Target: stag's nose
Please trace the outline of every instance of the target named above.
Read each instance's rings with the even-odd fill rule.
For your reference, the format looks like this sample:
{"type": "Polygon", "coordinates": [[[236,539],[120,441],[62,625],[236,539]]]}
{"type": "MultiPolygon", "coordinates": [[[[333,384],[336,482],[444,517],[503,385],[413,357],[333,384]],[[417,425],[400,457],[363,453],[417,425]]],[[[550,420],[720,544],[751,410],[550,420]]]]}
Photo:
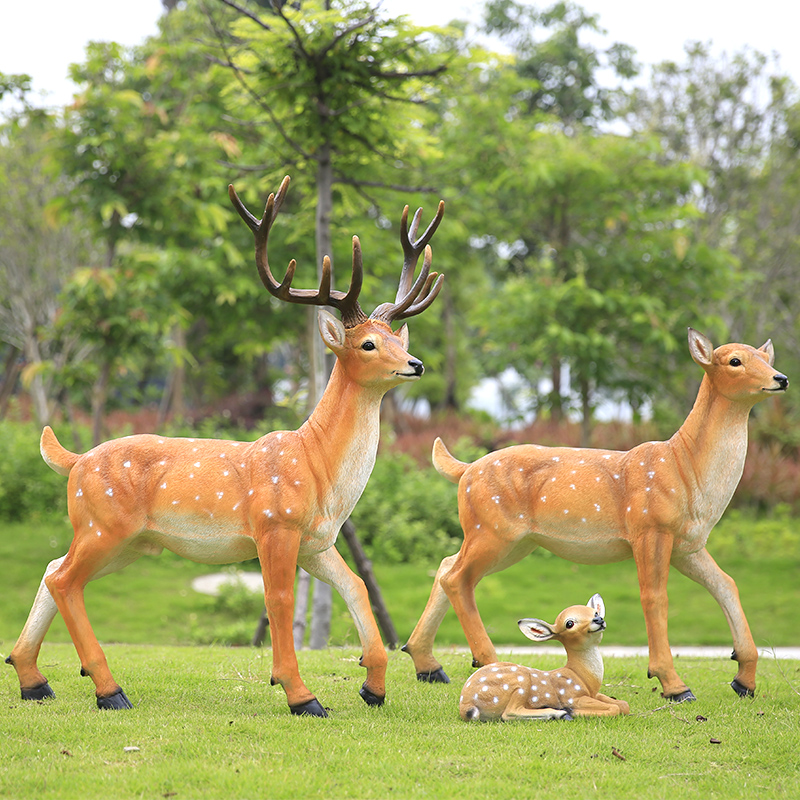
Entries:
{"type": "Polygon", "coordinates": [[[603,617],[596,613],[593,619],[593,623],[597,626],[599,630],[604,630],[606,626],[603,617]]]}
{"type": "Polygon", "coordinates": [[[774,379],[779,385],[781,390],[786,390],[789,384],[789,380],[785,375],[781,374],[775,374],[774,379]]]}
{"type": "Polygon", "coordinates": [[[416,359],[411,359],[408,363],[411,368],[416,376],[421,376],[424,371],[424,367],[422,362],[416,359]]]}

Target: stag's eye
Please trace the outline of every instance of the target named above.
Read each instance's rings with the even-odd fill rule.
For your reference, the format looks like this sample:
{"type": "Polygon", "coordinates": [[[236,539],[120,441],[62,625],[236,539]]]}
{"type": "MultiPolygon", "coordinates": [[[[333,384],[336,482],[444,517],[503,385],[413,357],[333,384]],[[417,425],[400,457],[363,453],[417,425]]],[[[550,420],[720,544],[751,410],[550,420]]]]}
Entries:
{"type": "Polygon", "coordinates": [[[732,366],[737,367],[742,365],[742,363],[740,359],[736,357],[735,357],[730,360],[729,365],[732,366]]]}
{"type": "Polygon", "coordinates": [[[566,622],[565,626],[568,630],[574,627],[575,623],[574,621],[570,619],[566,622]]]}
{"type": "Polygon", "coordinates": [[[361,349],[367,351],[371,351],[376,349],[374,342],[370,340],[366,340],[361,346],[361,349]]]}

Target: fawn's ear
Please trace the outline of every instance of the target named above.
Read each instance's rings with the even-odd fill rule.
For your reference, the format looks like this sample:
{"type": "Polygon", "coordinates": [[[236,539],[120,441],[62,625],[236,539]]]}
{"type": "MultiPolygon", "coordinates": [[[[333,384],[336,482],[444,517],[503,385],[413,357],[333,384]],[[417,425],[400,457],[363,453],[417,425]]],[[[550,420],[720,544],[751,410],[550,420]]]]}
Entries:
{"type": "Polygon", "coordinates": [[[548,623],[542,620],[533,618],[518,620],[518,625],[523,634],[528,638],[535,641],[546,641],[551,639],[555,636],[555,632],[548,623]]]}
{"type": "Polygon", "coordinates": [[[713,345],[710,339],[699,332],[690,327],[688,330],[688,339],[690,352],[694,361],[704,368],[710,366],[712,362],[713,352],[713,345]]]}
{"type": "Polygon", "coordinates": [[[773,345],[771,339],[768,339],[758,350],[766,355],[766,359],[769,365],[773,367],[775,357],[773,345]]]}
{"type": "Polygon", "coordinates": [[[590,599],[587,604],[587,606],[593,609],[600,617],[605,618],[605,611],[604,602],[600,594],[596,592],[590,599]]]}
{"type": "Polygon", "coordinates": [[[318,323],[321,336],[327,347],[333,351],[337,355],[343,351],[346,337],[344,325],[338,319],[325,309],[318,309],[318,323]]]}

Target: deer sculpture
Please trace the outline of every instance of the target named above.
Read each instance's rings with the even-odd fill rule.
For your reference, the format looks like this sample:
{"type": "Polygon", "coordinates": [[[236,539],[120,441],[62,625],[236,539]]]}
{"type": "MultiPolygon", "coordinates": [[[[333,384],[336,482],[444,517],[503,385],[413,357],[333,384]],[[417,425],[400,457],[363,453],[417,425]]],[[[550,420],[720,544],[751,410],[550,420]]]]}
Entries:
{"type": "Polygon", "coordinates": [[[53,697],[53,691],[36,665],[41,642],[57,611],[61,613],[77,651],[82,674],[93,679],[99,709],[128,709],[132,705],[112,676],[84,608],[84,587],[88,582],[121,569],[143,556],[168,550],[203,564],[224,564],[259,557],[273,648],[272,683],[282,685],[292,714],[327,717],[326,711],[300,678],[292,632],[294,581],[297,564],[341,593],[354,620],[363,649],[361,661],[367,677],[359,693],[369,706],[384,703],[387,658],[363,581],[350,570],[334,546],[339,530],[358,500],[374,467],[379,437],[379,410],[383,394],[396,385],[419,380],[424,364],[409,354],[407,325],[394,332],[390,323],[417,315],[431,305],[441,288],[443,277],[430,272],[432,254],[428,243],[442,220],[444,202],[423,235],[416,239],[422,209],[417,211],[408,230],[408,206],[402,214],[401,236],[404,258],[396,301],[382,304],[367,318],[357,302],[362,283],[362,260],[359,239],[353,236],[352,278],[347,293],[331,289],[331,261],[326,255],[318,291],[291,288],[297,262],[290,261],[282,283],[274,279],[267,260],[267,238],[288,190],[288,175],[276,195],[270,195],[260,221],[247,211],[231,185],[229,192],[233,205],[254,234],[256,266],[269,293],[286,302],[334,307],[341,313],[341,322],[328,311],[319,310],[319,330],[337,360],[324,394],[311,415],[298,430],[272,432],[253,442],[137,435],[109,441],[80,456],[62,448],[49,426],[41,434],[41,452],[47,465],[68,477],[68,509],[75,536],[67,554],[48,565],[23,632],[7,660],[17,671],[23,700],[53,697]],[[418,258],[424,249],[423,267],[414,281],[418,258]]]}
{"type": "Polygon", "coordinates": [[[599,645],[606,627],[604,602],[600,594],[594,594],[586,606],[576,605],[563,610],[552,625],[540,619],[531,618],[519,620],[518,625],[524,635],[536,642],[556,640],[566,648],[567,664],[559,669],[544,671],[508,662],[500,662],[482,667],[465,682],[459,701],[460,718],[468,721],[570,719],[576,716],[613,716],[629,713],[629,704],[599,693],[603,678],[603,663],[599,645]]]}
{"type": "Polygon", "coordinates": [[[727,506],[742,474],[747,448],[747,427],[750,410],[758,401],[787,389],[788,379],[773,368],[774,350],[769,340],[759,350],[744,344],[727,344],[714,349],[710,339],[690,328],[687,336],[692,357],[705,372],[695,404],[681,428],[668,441],[643,443],[627,452],[531,445],[508,446],[468,464],[453,458],[439,438],[433,443],[433,463],[439,473],[458,486],[458,509],[465,540],[458,553],[441,561],[427,605],[404,649],[412,656],[419,681],[450,682],[433,653],[434,636],[450,603],[455,608],[477,667],[497,661],[496,653],[483,624],[475,600],[475,587],[484,575],[505,569],[540,546],[565,559],[584,564],[601,564],[633,558],[636,566],[649,646],[649,677],[659,678],[664,696],[677,702],[696,698],[675,670],[667,633],[667,579],[670,565],[706,588],[720,605],[731,628],[738,671],[731,685],[739,696],[753,696],[758,655],[733,579],[723,572],[705,548],[708,536],[727,506]]]}

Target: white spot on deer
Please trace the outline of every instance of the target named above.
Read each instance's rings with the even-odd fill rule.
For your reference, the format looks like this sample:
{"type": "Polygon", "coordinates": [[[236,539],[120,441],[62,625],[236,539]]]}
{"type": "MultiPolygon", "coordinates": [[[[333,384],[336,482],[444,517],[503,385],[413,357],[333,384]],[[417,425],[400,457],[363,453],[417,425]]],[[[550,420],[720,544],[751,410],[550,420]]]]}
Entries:
{"type": "Polygon", "coordinates": [[[500,496],[498,495],[496,495],[491,498],[496,504],[499,504],[500,500],[500,496]]]}
{"type": "Polygon", "coordinates": [[[299,486],[300,485],[300,481],[299,480],[295,480],[294,483],[295,486],[299,486]]]}
{"type": "Polygon", "coordinates": [[[194,465],[194,467],[199,468],[201,465],[201,463],[199,462],[195,462],[194,465]]]}
{"type": "Polygon", "coordinates": [[[481,527],[480,523],[479,525],[478,523],[476,526],[476,529],[480,529],[481,527]]]}
{"type": "Polygon", "coordinates": [[[524,694],[524,690],[523,688],[519,688],[517,691],[517,692],[519,695],[523,695],[524,694]]]}
{"type": "Polygon", "coordinates": [[[596,476],[595,479],[596,482],[600,482],[601,478],[600,476],[596,476]]]}
{"type": "Polygon", "coordinates": [[[252,496],[254,492],[254,491],[251,487],[248,492],[248,496],[252,496]]]}
{"type": "Polygon", "coordinates": [[[546,503],[546,495],[540,497],[540,501],[544,503],[545,501],[546,503]]]}
{"type": "Polygon", "coordinates": [[[582,465],[585,464],[585,460],[584,459],[580,459],[578,463],[582,465]]]}
{"type": "Polygon", "coordinates": [[[498,459],[493,462],[494,467],[495,466],[500,466],[501,463],[499,459],[498,459]]]}
{"type": "Polygon", "coordinates": [[[164,443],[164,439],[158,439],[157,441],[159,444],[163,444],[164,443]]]}
{"type": "Polygon", "coordinates": [[[223,497],[224,492],[220,491],[216,492],[216,494],[219,500],[220,499],[223,497]]]}
{"type": "Polygon", "coordinates": [[[229,470],[224,470],[222,474],[227,477],[230,473],[229,470]]]}
{"type": "Polygon", "coordinates": [[[287,508],[286,510],[286,514],[289,515],[292,513],[292,509],[291,508],[287,508]]]}
{"type": "Polygon", "coordinates": [[[654,477],[655,473],[654,471],[648,471],[647,473],[647,477],[651,479],[654,477]]]}
{"type": "Polygon", "coordinates": [[[629,505],[626,510],[628,512],[632,511],[631,510],[631,508],[629,505]]]}
{"type": "Polygon", "coordinates": [[[298,464],[297,463],[297,459],[295,458],[293,458],[291,463],[294,465],[298,464]]]}
{"type": "Polygon", "coordinates": [[[109,496],[113,496],[114,492],[113,493],[113,488],[109,487],[106,491],[105,493],[109,496]]]}
{"type": "Polygon", "coordinates": [[[573,698],[569,698],[568,701],[571,705],[572,704],[574,703],[574,699],[573,698]]]}
{"type": "Polygon", "coordinates": [[[172,505],[176,505],[179,504],[180,501],[178,500],[173,500],[172,503],[172,505]]]}
{"type": "Polygon", "coordinates": [[[100,537],[102,536],[102,532],[98,530],[97,532],[97,536],[100,537]]]}
{"type": "Polygon", "coordinates": [[[200,500],[200,496],[198,495],[196,496],[195,497],[195,501],[199,501],[200,500]]]}
{"type": "Polygon", "coordinates": [[[267,452],[267,447],[265,446],[264,445],[261,449],[263,453],[267,452]]]}
{"type": "Polygon", "coordinates": [[[219,454],[220,459],[221,458],[227,458],[226,453],[223,452],[219,454]]]}
{"type": "Polygon", "coordinates": [[[573,680],[570,678],[569,677],[566,681],[567,684],[569,685],[573,683],[573,680]]]}
{"type": "Polygon", "coordinates": [[[493,702],[494,704],[498,704],[499,700],[500,699],[496,696],[494,697],[493,698],[493,702]]]}
{"type": "Polygon", "coordinates": [[[504,684],[503,685],[503,690],[506,691],[509,689],[509,685],[506,683],[504,684]]]}
{"type": "Polygon", "coordinates": [[[613,476],[615,480],[618,480],[620,478],[619,474],[614,474],[613,476]]]}
{"type": "Polygon", "coordinates": [[[649,487],[646,487],[645,490],[646,492],[650,492],[651,491],[651,487],[647,486],[649,487]]]}
{"type": "Polygon", "coordinates": [[[584,524],[586,522],[586,518],[585,517],[581,518],[581,520],[584,524]]]}
{"type": "Polygon", "coordinates": [[[604,454],[602,457],[602,458],[607,460],[611,458],[611,455],[609,454],[604,454]]]}
{"type": "Polygon", "coordinates": [[[564,509],[563,511],[564,515],[568,515],[569,511],[568,509],[564,509]]]}
{"type": "Polygon", "coordinates": [[[481,688],[482,693],[483,692],[487,692],[489,689],[489,687],[485,685],[481,688]]]}
{"type": "Polygon", "coordinates": [[[167,487],[167,483],[165,482],[161,484],[160,488],[162,489],[166,489],[167,487]]]}
{"type": "Polygon", "coordinates": [[[123,463],[123,467],[126,468],[130,468],[131,464],[132,463],[128,460],[124,462],[123,463]]]}
{"type": "Polygon", "coordinates": [[[278,480],[278,476],[272,476],[272,480],[273,484],[277,484],[278,480]]]}
{"type": "Polygon", "coordinates": [[[483,683],[486,682],[487,678],[486,676],[481,676],[481,679],[480,677],[479,682],[483,683]]]}
{"type": "Polygon", "coordinates": [[[158,463],[162,466],[163,466],[167,463],[163,460],[158,463]]]}
{"type": "Polygon", "coordinates": [[[598,510],[598,513],[601,509],[601,507],[599,504],[595,503],[594,506],[597,512],[598,510]]]}
{"type": "Polygon", "coordinates": [[[537,703],[539,699],[538,696],[532,696],[531,699],[533,703],[537,703]]]}
{"type": "Polygon", "coordinates": [[[284,434],[279,432],[276,436],[277,440],[279,441],[282,439],[283,435],[284,434]]]}
{"type": "Polygon", "coordinates": [[[90,528],[94,526],[94,524],[92,520],[90,520],[88,524],[88,525],[90,528]]]}
{"type": "Polygon", "coordinates": [[[662,463],[665,463],[665,458],[661,457],[660,459],[659,457],[659,461],[662,463]]]}
{"type": "Polygon", "coordinates": [[[573,490],[577,489],[576,488],[575,484],[570,484],[570,488],[573,490]]]}
{"type": "Polygon", "coordinates": [[[640,461],[640,465],[643,466],[645,465],[645,462],[644,461],[640,461]]]}
{"type": "Polygon", "coordinates": [[[558,462],[560,461],[560,457],[556,456],[552,457],[552,459],[554,462],[558,462]]]}
{"type": "Polygon", "coordinates": [[[552,477],[551,480],[551,482],[555,482],[556,481],[556,477],[552,477]]]}
{"type": "Polygon", "coordinates": [[[80,497],[83,496],[83,492],[81,488],[79,488],[76,493],[76,497],[80,497]]]}
{"type": "Polygon", "coordinates": [[[194,447],[193,449],[192,447],[192,452],[197,452],[198,448],[194,447]]]}
{"type": "Polygon", "coordinates": [[[271,510],[267,509],[263,509],[263,514],[269,518],[272,518],[273,514],[271,510]]]}
{"type": "Polygon", "coordinates": [[[284,451],[282,450],[279,451],[279,456],[282,456],[284,453],[284,451]]]}
{"type": "Polygon", "coordinates": [[[190,473],[188,477],[191,479],[192,478],[194,478],[194,473],[190,473]]]}
{"type": "Polygon", "coordinates": [[[581,686],[576,684],[575,686],[575,690],[577,691],[581,691],[581,686]]]}
{"type": "Polygon", "coordinates": [[[97,472],[99,472],[101,467],[97,466],[94,471],[97,472]]]}
{"type": "Polygon", "coordinates": [[[565,690],[566,689],[562,688],[558,690],[560,695],[564,695],[565,694],[565,690]]]}
{"type": "Polygon", "coordinates": [[[240,446],[240,444],[239,442],[236,442],[232,443],[233,448],[234,447],[236,447],[240,446]]]}

